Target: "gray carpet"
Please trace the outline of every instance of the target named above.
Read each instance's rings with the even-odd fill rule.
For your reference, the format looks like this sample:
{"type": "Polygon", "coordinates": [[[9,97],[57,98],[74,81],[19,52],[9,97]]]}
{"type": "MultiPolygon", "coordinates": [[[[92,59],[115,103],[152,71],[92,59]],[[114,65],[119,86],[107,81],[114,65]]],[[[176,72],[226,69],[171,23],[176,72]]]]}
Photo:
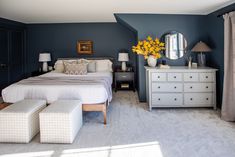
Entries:
{"type": "Polygon", "coordinates": [[[148,157],[226,157],[235,157],[235,124],[222,121],[219,116],[219,113],[211,109],[155,109],[151,112],[148,111],[146,103],[138,103],[138,99],[136,93],[123,91],[121,92],[114,93],[114,98],[108,110],[108,123],[106,127],[102,123],[102,114],[98,113],[88,113],[84,114],[84,124],[73,144],[39,144],[39,134],[28,144],[0,144],[0,156],[28,156],[32,157],[51,156],[59,156],[66,157],[70,156],[89,157],[126,157],[139,157],[143,156],[148,157]]]}

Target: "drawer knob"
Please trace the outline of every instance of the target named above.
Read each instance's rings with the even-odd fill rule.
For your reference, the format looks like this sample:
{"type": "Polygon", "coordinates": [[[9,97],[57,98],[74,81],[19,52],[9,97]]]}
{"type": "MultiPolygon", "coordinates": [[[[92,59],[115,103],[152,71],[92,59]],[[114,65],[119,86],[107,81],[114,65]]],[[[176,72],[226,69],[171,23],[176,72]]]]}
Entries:
{"type": "Polygon", "coordinates": [[[176,78],[176,76],[173,77],[176,78]]]}
{"type": "Polygon", "coordinates": [[[174,88],[176,89],[178,87],[175,86],[174,88]]]}
{"type": "Polygon", "coordinates": [[[160,89],[160,86],[157,87],[160,89]]]}
{"type": "Polygon", "coordinates": [[[192,78],[192,76],[189,77],[192,78]]]}
{"type": "Polygon", "coordinates": [[[209,100],[209,98],[206,98],[206,100],[209,100]]]}
{"type": "Polygon", "coordinates": [[[178,98],[174,98],[175,102],[177,99],[178,98]]]}
{"type": "Polygon", "coordinates": [[[160,76],[157,77],[160,78],[160,76]]]}
{"type": "Polygon", "coordinates": [[[160,98],[157,99],[160,101],[160,98]]]}
{"type": "Polygon", "coordinates": [[[191,102],[193,99],[194,98],[190,98],[191,102]]]}
{"type": "Polygon", "coordinates": [[[192,89],[194,87],[191,86],[190,88],[192,89]]]}
{"type": "Polygon", "coordinates": [[[205,77],[208,78],[208,76],[205,77]]]}
{"type": "Polygon", "coordinates": [[[205,87],[208,89],[208,86],[205,87]]]}

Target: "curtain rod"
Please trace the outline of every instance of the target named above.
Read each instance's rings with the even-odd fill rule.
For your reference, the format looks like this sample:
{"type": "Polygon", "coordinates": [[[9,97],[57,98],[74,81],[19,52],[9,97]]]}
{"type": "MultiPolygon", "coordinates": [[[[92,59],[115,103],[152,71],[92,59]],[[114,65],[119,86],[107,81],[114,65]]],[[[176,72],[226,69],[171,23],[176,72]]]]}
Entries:
{"type": "Polygon", "coordinates": [[[235,9],[228,11],[218,15],[217,17],[220,17],[227,13],[235,11],[235,9]]]}

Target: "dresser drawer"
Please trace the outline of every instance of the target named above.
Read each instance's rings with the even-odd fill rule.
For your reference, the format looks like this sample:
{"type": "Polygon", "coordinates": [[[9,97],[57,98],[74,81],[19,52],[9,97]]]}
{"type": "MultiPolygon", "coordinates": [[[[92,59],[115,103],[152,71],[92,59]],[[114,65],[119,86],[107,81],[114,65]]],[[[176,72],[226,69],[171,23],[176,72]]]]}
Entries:
{"type": "Polygon", "coordinates": [[[199,81],[199,74],[197,73],[184,73],[184,81],[187,82],[195,82],[199,81]]]}
{"type": "Polygon", "coordinates": [[[152,81],[166,81],[166,73],[152,73],[152,81]]]}
{"type": "Polygon", "coordinates": [[[158,107],[171,106],[179,106],[183,105],[183,95],[181,94],[167,94],[157,93],[153,93],[152,96],[152,103],[153,107],[157,107],[160,106],[158,107]]]}
{"type": "Polygon", "coordinates": [[[211,105],[213,101],[212,100],[212,93],[186,93],[184,96],[184,104],[187,105],[196,105],[200,106],[207,105],[211,105]]]}
{"type": "Polygon", "coordinates": [[[214,73],[201,73],[200,72],[199,77],[200,82],[213,82],[214,81],[213,74],[214,73]]]}
{"type": "Polygon", "coordinates": [[[213,90],[213,83],[185,83],[184,86],[184,92],[212,92],[213,90]]]}
{"type": "Polygon", "coordinates": [[[173,81],[177,82],[181,82],[182,80],[182,73],[168,73],[167,76],[167,80],[170,81],[175,82],[173,81]]]}
{"type": "Polygon", "coordinates": [[[116,72],[115,75],[115,79],[118,81],[129,81],[133,80],[134,75],[132,74],[134,73],[124,72],[125,73],[120,72],[116,72]]]}
{"type": "Polygon", "coordinates": [[[152,92],[182,92],[183,90],[183,84],[181,83],[160,83],[154,82],[156,83],[152,83],[152,92]]]}

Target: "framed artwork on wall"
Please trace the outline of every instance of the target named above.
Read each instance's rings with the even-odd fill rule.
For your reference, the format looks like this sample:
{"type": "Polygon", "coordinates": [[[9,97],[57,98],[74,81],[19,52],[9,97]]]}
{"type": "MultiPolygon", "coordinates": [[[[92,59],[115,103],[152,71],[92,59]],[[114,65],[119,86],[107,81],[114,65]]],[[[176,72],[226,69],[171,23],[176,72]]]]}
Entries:
{"type": "Polygon", "coordinates": [[[77,50],[78,54],[92,54],[93,52],[93,42],[90,40],[79,40],[81,41],[77,41],[77,50]]]}

